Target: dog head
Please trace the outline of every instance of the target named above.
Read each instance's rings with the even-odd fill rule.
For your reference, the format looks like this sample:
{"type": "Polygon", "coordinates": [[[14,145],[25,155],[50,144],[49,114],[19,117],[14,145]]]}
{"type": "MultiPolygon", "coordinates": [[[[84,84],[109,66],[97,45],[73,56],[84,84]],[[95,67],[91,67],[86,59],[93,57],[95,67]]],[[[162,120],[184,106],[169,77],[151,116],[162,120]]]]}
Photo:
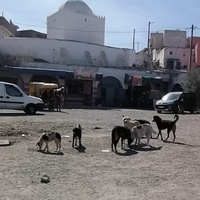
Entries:
{"type": "Polygon", "coordinates": [[[131,121],[131,118],[129,117],[123,116],[123,120],[122,118],[123,123],[127,123],[127,122],[131,121]]]}
{"type": "Polygon", "coordinates": [[[80,124],[76,124],[74,128],[77,129],[83,130],[82,129],[80,124]]]}
{"type": "Polygon", "coordinates": [[[44,140],[48,141],[48,137],[46,133],[43,133],[40,137],[36,145],[37,146],[39,147],[39,151],[40,149],[41,151],[42,147],[44,140]]]}
{"type": "Polygon", "coordinates": [[[153,118],[152,122],[157,122],[161,121],[161,118],[158,116],[153,116],[153,118]]]}

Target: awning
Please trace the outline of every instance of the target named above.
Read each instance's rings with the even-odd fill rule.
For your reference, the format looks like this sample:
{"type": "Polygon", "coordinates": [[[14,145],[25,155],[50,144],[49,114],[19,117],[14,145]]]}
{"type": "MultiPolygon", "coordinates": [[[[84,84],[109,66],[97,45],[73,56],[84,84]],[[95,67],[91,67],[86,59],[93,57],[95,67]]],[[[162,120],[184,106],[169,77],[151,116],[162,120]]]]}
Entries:
{"type": "Polygon", "coordinates": [[[128,85],[132,86],[130,85],[137,86],[144,86],[148,84],[149,83],[161,83],[162,81],[162,77],[154,76],[139,75],[135,74],[134,75],[132,74],[125,74],[124,84],[128,85]]]}
{"type": "Polygon", "coordinates": [[[7,70],[20,73],[25,74],[41,75],[46,76],[60,76],[58,77],[62,79],[69,78],[74,78],[74,72],[72,71],[65,70],[49,69],[38,68],[16,67],[9,67],[11,68],[7,68],[7,70]]]}

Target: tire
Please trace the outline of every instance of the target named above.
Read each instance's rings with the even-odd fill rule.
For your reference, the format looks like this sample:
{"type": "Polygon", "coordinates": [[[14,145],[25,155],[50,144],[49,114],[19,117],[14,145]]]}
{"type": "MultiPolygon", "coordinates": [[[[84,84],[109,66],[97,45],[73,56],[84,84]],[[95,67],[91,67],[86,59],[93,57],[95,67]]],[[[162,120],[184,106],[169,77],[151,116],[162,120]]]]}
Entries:
{"type": "Polygon", "coordinates": [[[194,114],[194,109],[191,109],[190,112],[192,114],[194,114]]]}
{"type": "Polygon", "coordinates": [[[157,113],[161,113],[161,111],[157,111],[157,113]]]}
{"type": "Polygon", "coordinates": [[[173,109],[172,113],[173,111],[173,114],[178,114],[179,110],[177,106],[173,109]]]}
{"type": "Polygon", "coordinates": [[[30,104],[26,106],[25,111],[26,114],[33,115],[36,113],[36,108],[34,104],[30,104]]]}

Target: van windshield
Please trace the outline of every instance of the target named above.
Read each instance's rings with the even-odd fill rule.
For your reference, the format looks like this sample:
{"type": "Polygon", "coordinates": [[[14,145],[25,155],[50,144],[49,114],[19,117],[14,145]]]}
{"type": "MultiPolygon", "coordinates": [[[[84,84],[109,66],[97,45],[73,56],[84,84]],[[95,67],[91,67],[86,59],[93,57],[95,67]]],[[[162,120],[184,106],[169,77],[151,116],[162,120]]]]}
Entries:
{"type": "Polygon", "coordinates": [[[162,99],[163,101],[174,100],[178,99],[182,93],[169,93],[165,95],[165,97],[164,95],[162,99]]]}

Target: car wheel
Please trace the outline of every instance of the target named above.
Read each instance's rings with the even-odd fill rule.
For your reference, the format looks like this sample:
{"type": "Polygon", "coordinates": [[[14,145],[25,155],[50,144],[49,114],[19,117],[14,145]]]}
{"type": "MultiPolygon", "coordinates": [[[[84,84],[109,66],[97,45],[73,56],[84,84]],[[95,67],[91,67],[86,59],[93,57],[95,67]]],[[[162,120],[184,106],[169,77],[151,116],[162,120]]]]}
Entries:
{"type": "Polygon", "coordinates": [[[179,109],[177,108],[179,107],[175,107],[172,112],[174,113],[172,114],[178,114],[179,109]]]}
{"type": "Polygon", "coordinates": [[[28,114],[32,115],[36,113],[36,109],[35,105],[31,104],[27,105],[25,109],[25,113],[28,114]]]}

